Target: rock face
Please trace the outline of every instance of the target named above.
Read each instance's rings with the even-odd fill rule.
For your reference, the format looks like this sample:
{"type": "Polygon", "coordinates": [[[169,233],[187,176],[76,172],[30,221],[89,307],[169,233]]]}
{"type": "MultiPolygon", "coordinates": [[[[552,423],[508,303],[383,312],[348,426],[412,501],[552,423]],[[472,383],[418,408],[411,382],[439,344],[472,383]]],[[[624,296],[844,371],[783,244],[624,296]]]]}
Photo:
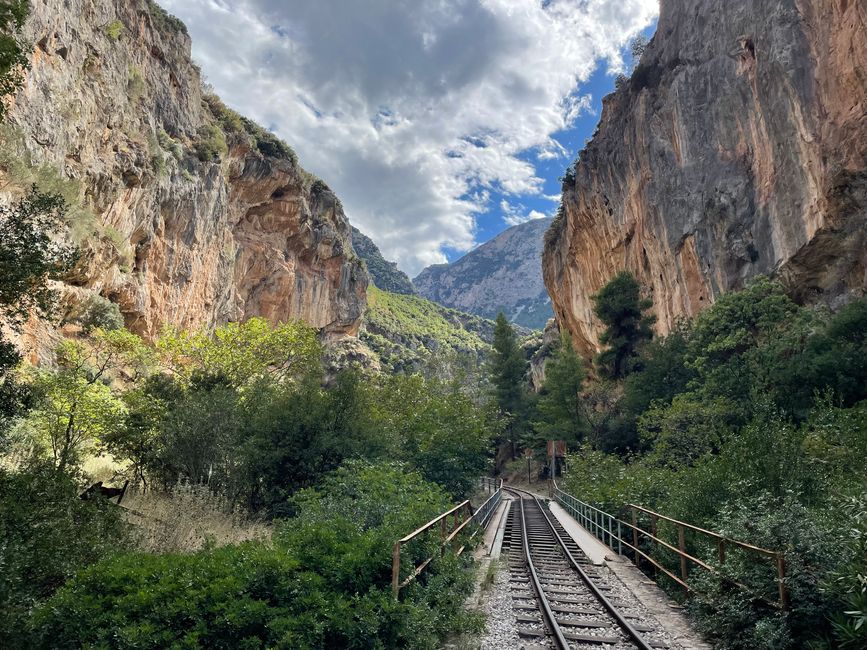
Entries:
{"type": "Polygon", "coordinates": [[[662,0],[657,32],[630,80],[605,100],[599,129],[565,180],[561,212],[546,237],[544,276],[560,326],[571,333],[578,349],[587,354],[597,348],[599,329],[592,317],[590,297],[620,269],[630,269],[651,292],[660,332],[667,332],[678,317],[694,315],[724,292],[740,288],[752,276],[769,273],[782,279],[799,300],[836,303],[864,294],[867,265],[867,50],[867,4],[850,0],[762,0],[744,3],[722,3],[711,0],[662,0]]]}
{"type": "Polygon", "coordinates": [[[351,230],[352,245],[357,255],[365,262],[370,279],[376,286],[383,290],[406,295],[416,295],[417,291],[406,274],[398,268],[396,263],[385,259],[376,245],[370,238],[353,226],[351,230]]]}
{"type": "Polygon", "coordinates": [[[501,310],[514,323],[534,329],[542,329],[552,314],[550,299],[542,281],[541,258],[544,234],[552,219],[538,219],[510,228],[451,264],[434,265],[423,270],[412,282],[422,296],[446,306],[494,319],[501,310]]]}
{"type": "Polygon", "coordinates": [[[75,206],[72,226],[85,257],[69,282],[67,296],[97,292],[119,304],[129,329],[150,338],[166,324],[184,328],[207,327],[260,315],[275,321],[301,319],[331,335],[356,334],[364,308],[367,276],[351,245],[349,225],[339,201],[325,184],[300,168],[292,150],[266,131],[226,109],[217,98],[204,93],[200,72],[191,59],[190,42],[184,25],[147,0],[35,0],[23,36],[35,45],[25,85],[15,98],[2,140],[5,161],[29,157],[32,171],[4,163],[7,197],[29,184],[32,176],[53,178],[65,186],[75,206]]]}

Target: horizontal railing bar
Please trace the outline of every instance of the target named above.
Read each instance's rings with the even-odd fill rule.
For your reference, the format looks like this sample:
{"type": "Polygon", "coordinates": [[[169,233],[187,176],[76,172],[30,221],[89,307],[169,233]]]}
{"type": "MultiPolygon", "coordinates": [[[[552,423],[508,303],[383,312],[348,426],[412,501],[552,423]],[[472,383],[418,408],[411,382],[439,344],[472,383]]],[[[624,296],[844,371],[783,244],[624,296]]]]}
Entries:
{"type": "Polygon", "coordinates": [[[688,529],[704,534],[720,541],[752,551],[764,554],[770,557],[776,557],[778,552],[728,538],[723,535],[671,518],[648,509],[634,504],[628,504],[628,507],[636,509],[649,515],[668,522],[683,526],[688,529]]]}
{"type": "Polygon", "coordinates": [[[411,540],[437,523],[446,517],[452,514],[465,506],[469,505],[469,500],[466,500],[448,511],[441,514],[419,528],[398,541],[404,543],[411,540]]]}

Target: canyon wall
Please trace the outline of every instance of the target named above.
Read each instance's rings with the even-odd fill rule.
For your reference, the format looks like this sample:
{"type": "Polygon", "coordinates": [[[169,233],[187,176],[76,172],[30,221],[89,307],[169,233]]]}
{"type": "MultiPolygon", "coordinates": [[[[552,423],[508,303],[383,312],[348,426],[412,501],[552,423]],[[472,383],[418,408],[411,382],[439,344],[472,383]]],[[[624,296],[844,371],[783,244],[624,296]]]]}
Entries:
{"type": "Polygon", "coordinates": [[[82,252],[82,261],[62,286],[65,306],[97,292],[119,305],[129,329],[150,338],[165,325],[194,329],[261,315],[277,322],[299,318],[333,336],[356,334],[364,308],[368,275],[351,247],[350,227],[339,201],[324,183],[302,169],[291,149],[265,130],[235,114],[203,89],[201,74],[191,58],[191,44],[185,26],[149,0],[33,0],[23,39],[33,44],[32,61],[24,86],[12,100],[9,120],[0,137],[3,199],[12,200],[34,181],[47,188],[60,187],[72,204],[70,229],[82,252]]]}
{"type": "Polygon", "coordinates": [[[652,297],[660,334],[668,332],[678,317],[694,315],[725,291],[738,289],[756,274],[775,275],[802,302],[824,301],[833,305],[863,294],[867,280],[867,4],[853,0],[761,0],[725,3],[714,0],[662,0],[657,32],[629,80],[621,80],[617,91],[606,98],[598,130],[565,178],[561,212],[547,234],[543,262],[544,277],[560,327],[572,333],[577,348],[587,355],[598,348],[599,325],[592,316],[592,296],[619,270],[628,269],[636,275],[652,297]]]}

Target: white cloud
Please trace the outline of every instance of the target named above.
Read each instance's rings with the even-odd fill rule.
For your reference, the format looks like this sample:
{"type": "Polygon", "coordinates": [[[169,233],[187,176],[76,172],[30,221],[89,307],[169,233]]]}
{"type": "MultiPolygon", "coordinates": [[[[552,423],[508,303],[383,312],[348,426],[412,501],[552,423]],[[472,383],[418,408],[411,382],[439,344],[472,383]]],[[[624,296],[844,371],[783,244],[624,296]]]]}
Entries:
{"type": "Polygon", "coordinates": [[[501,200],[500,204],[500,208],[503,213],[503,221],[509,226],[515,226],[532,220],[548,218],[550,215],[544,213],[534,209],[527,212],[525,206],[521,205],[514,205],[505,200],[501,200]]]}
{"type": "Polygon", "coordinates": [[[658,0],[441,0],[434,2],[398,3],[388,0],[349,2],[342,0],[161,0],[165,8],[185,20],[193,37],[193,52],[212,84],[230,106],[274,129],[294,147],[304,167],[322,177],[340,196],[353,223],[373,237],[385,254],[412,275],[427,264],[445,261],[442,246],[468,251],[475,243],[475,215],[488,210],[491,190],[511,196],[541,195],[542,183],[533,164],[518,155],[534,150],[537,161],[569,156],[552,136],[589,110],[589,97],[579,89],[601,60],[611,69],[620,65],[620,50],[633,35],[650,24],[658,11],[658,0]]]}

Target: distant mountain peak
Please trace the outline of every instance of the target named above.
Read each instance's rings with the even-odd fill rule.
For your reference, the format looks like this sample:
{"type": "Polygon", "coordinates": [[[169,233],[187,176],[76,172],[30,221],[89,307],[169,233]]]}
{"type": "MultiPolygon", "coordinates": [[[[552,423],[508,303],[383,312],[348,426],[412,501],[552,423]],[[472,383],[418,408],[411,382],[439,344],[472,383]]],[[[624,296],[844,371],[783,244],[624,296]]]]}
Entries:
{"type": "Polygon", "coordinates": [[[451,264],[438,264],[427,267],[412,281],[420,295],[446,306],[493,319],[501,310],[513,323],[535,329],[542,329],[553,314],[551,303],[542,279],[541,261],[544,233],[553,221],[549,218],[531,221],[511,227],[451,264]]]}

